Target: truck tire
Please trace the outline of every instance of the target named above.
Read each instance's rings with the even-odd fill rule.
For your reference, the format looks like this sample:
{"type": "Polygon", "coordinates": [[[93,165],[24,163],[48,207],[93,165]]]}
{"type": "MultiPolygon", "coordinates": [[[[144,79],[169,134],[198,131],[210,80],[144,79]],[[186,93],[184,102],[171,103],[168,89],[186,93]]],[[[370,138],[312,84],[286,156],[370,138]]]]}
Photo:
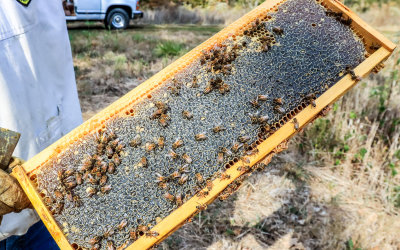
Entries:
{"type": "Polygon", "coordinates": [[[125,29],[128,27],[130,19],[128,14],[124,9],[120,8],[116,8],[112,10],[111,10],[106,17],[105,22],[106,27],[109,29],[125,29]]]}

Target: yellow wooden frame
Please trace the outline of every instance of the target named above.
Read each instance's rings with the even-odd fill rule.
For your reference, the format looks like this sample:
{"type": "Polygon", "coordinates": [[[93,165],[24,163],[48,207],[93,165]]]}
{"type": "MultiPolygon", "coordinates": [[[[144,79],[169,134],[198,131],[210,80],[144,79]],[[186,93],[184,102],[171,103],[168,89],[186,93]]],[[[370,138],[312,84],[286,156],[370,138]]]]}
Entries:
{"type": "MultiPolygon", "coordinates": [[[[45,164],[53,157],[57,155],[73,143],[82,140],[85,135],[95,132],[104,127],[104,123],[112,117],[127,114],[134,103],[148,95],[152,91],[182,69],[198,58],[202,50],[208,50],[213,46],[227,39],[231,34],[235,34],[246,28],[252,21],[270,11],[275,11],[284,0],[268,0],[261,5],[221,31],[182,57],[130,92],[50,146],[23,165],[15,168],[13,174],[19,182],[44,223],[61,249],[73,249],[60,228],[43,202],[42,198],[35,187],[36,170],[45,164]]],[[[217,179],[213,181],[214,186],[207,197],[201,198],[194,196],[156,225],[150,230],[159,232],[159,237],[141,237],[127,248],[130,249],[146,249],[161,241],[181,226],[185,221],[196,213],[198,204],[209,204],[231,183],[243,173],[236,169],[245,163],[239,161],[226,171],[232,178],[225,180],[217,179]]],[[[354,69],[355,73],[360,76],[365,76],[373,69],[388,58],[395,48],[394,44],[363,21],[345,6],[336,0],[320,0],[322,4],[333,10],[342,12],[353,20],[351,25],[354,31],[362,38],[368,50],[370,45],[377,44],[382,46],[354,69]]],[[[348,74],[330,88],[316,100],[316,107],[308,106],[295,116],[301,128],[315,118],[323,108],[335,101],[356,84],[348,74]]],[[[252,166],[269,154],[280,144],[296,133],[293,124],[289,121],[258,146],[259,153],[249,157],[250,163],[245,164],[252,166]]]]}

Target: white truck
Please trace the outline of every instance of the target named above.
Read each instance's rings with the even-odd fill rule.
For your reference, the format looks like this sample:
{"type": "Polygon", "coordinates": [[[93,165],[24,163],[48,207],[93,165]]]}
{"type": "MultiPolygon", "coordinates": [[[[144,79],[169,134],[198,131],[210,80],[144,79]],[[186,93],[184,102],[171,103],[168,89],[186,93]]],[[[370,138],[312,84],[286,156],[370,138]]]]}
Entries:
{"type": "Polygon", "coordinates": [[[63,6],[67,21],[90,20],[103,20],[107,28],[112,29],[126,29],[128,26],[131,19],[143,18],[143,12],[139,10],[139,0],[62,0],[63,6]]]}

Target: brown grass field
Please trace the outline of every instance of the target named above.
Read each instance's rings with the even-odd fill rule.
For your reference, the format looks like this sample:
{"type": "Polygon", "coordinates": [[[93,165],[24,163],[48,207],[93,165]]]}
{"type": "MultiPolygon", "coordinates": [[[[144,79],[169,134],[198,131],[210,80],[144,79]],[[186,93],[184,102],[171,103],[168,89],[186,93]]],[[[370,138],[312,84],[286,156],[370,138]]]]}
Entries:
{"type": "MultiPolygon", "coordinates": [[[[288,150],[278,155],[264,171],[253,174],[237,192],[225,202],[216,201],[205,211],[196,216],[192,222],[185,225],[159,245],[159,249],[370,249],[400,249],[400,76],[400,52],[397,48],[382,71],[363,80],[332,107],[332,111],[325,117],[317,120],[292,139],[288,150]]],[[[191,25],[165,25],[135,24],[124,32],[107,31],[99,23],[70,23],[69,28],[78,88],[84,119],[87,119],[218,31],[223,26],[191,25]]],[[[400,8],[392,5],[384,5],[359,14],[361,17],[400,46],[400,8]]],[[[244,11],[233,11],[231,16],[226,14],[222,17],[230,21],[241,15],[244,11]]]]}

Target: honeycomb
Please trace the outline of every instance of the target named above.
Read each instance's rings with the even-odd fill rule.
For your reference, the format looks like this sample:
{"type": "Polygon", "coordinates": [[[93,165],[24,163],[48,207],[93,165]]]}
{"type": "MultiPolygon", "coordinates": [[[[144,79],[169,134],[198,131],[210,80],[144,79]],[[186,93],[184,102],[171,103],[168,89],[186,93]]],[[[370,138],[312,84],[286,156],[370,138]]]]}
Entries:
{"type": "MultiPolygon", "coordinates": [[[[241,157],[255,153],[254,142],[265,139],[297,113],[299,106],[309,105],[325,91],[348,73],[358,80],[352,69],[365,59],[366,50],[362,42],[350,28],[351,21],[340,14],[326,9],[318,2],[313,0],[287,0],[275,11],[270,11],[244,28],[240,33],[234,34],[208,51],[203,51],[201,56],[133,105],[127,115],[114,117],[105,123],[105,128],[100,131],[86,135],[83,142],[75,143],[50,161],[37,172],[37,186],[43,197],[44,201],[71,244],[75,247],[98,249],[126,246],[141,236],[154,237],[157,233],[148,230],[193,196],[208,195],[202,190],[205,186],[212,190],[210,182],[241,157]]],[[[234,191],[237,187],[236,182],[229,187],[234,191]]],[[[221,198],[226,199],[226,193],[221,198]]]]}

